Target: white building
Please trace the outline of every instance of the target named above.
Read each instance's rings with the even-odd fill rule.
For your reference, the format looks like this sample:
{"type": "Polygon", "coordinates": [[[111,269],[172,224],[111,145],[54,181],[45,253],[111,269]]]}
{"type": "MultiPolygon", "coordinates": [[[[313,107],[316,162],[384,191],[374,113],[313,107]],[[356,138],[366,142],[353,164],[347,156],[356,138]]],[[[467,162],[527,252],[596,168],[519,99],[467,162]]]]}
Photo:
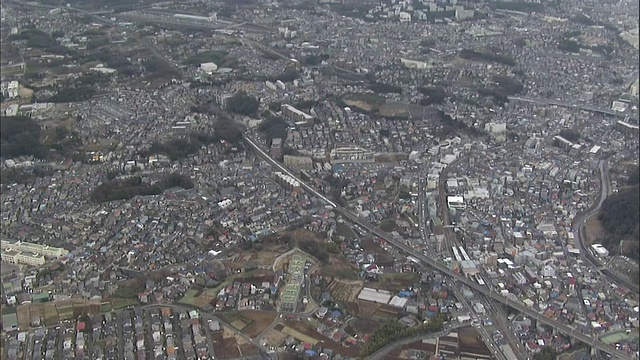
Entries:
{"type": "Polygon", "coordinates": [[[592,244],[591,247],[596,256],[602,257],[602,258],[610,256],[609,255],[609,251],[600,244],[592,244]]]}
{"type": "Polygon", "coordinates": [[[485,125],[485,130],[490,133],[495,134],[501,133],[506,131],[506,123],[502,123],[490,122],[485,125]]]}
{"type": "Polygon", "coordinates": [[[401,23],[407,23],[411,22],[411,14],[410,14],[406,12],[400,12],[399,14],[399,18],[401,23]]]}
{"type": "Polygon", "coordinates": [[[16,81],[11,81],[6,84],[6,89],[3,89],[4,95],[7,99],[13,99],[18,97],[19,95],[19,83],[16,81]]]}
{"type": "Polygon", "coordinates": [[[211,15],[207,17],[203,16],[199,16],[186,14],[175,14],[174,17],[175,19],[191,21],[204,22],[213,22],[217,21],[217,15],[216,13],[212,13],[211,15]]]}
{"type": "Polygon", "coordinates": [[[463,20],[473,18],[475,14],[475,12],[473,9],[469,10],[460,9],[456,9],[455,12],[455,16],[456,20],[463,20]]]}
{"type": "Polygon", "coordinates": [[[206,62],[208,63],[201,63],[200,66],[200,70],[210,75],[218,69],[218,67],[215,63],[211,62],[206,62]]]}

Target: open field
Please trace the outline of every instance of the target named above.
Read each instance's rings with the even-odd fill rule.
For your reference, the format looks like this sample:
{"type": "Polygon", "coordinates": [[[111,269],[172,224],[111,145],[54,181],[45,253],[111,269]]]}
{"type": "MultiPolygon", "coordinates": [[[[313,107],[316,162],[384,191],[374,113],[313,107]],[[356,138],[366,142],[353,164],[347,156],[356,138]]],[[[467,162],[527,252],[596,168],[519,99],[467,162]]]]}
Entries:
{"type": "Polygon", "coordinates": [[[195,298],[198,293],[197,291],[193,289],[189,289],[182,298],[178,300],[178,304],[183,304],[189,306],[194,306],[195,302],[195,298]]]}
{"type": "MultiPolygon", "coordinates": [[[[276,252],[272,251],[248,252],[242,252],[233,257],[235,263],[244,265],[249,262],[253,263],[256,267],[261,268],[271,268],[272,265],[277,256],[287,251],[285,247],[285,251],[281,251],[276,252]]],[[[283,247],[277,247],[271,246],[269,247],[277,249],[283,247]]]]}
{"type": "Polygon", "coordinates": [[[370,334],[374,332],[377,327],[378,327],[379,323],[371,318],[360,317],[353,320],[351,320],[345,328],[345,331],[350,334],[357,334],[361,335],[370,334]]]}
{"type": "Polygon", "coordinates": [[[242,320],[240,319],[236,319],[231,322],[229,324],[238,330],[242,330],[249,325],[242,320]]]}
{"type": "Polygon", "coordinates": [[[21,98],[25,98],[30,99],[33,95],[34,91],[33,90],[26,87],[21,84],[19,86],[19,95],[21,98]]]}
{"type": "Polygon", "coordinates": [[[376,94],[370,93],[358,93],[354,94],[351,94],[344,97],[343,100],[345,104],[351,107],[355,107],[365,111],[377,111],[380,107],[384,105],[386,99],[376,94]]]}
{"type": "Polygon", "coordinates": [[[344,237],[345,240],[349,240],[355,238],[356,236],[353,230],[345,223],[340,223],[338,222],[336,226],[336,235],[344,237]]]}
{"type": "Polygon", "coordinates": [[[398,317],[400,309],[395,308],[385,305],[381,305],[377,310],[372,316],[372,320],[373,319],[383,322],[388,321],[394,319],[398,319],[398,317]]]}
{"type": "Polygon", "coordinates": [[[359,278],[358,272],[347,260],[344,256],[335,254],[330,254],[329,260],[328,264],[321,268],[321,272],[323,275],[335,278],[350,280],[355,280],[359,278]]]}
{"type": "Polygon", "coordinates": [[[483,355],[490,355],[491,353],[489,350],[479,337],[478,333],[474,328],[470,327],[466,327],[458,330],[459,351],[462,353],[471,353],[483,355]]]}
{"type": "MultiPolygon", "coordinates": [[[[21,329],[25,329],[29,327],[30,323],[30,305],[26,304],[22,305],[17,306],[17,311],[16,313],[18,325],[21,329]]],[[[56,314],[57,316],[57,311],[56,314]]]]}
{"type": "Polygon", "coordinates": [[[226,358],[235,358],[240,357],[240,353],[238,345],[234,337],[225,337],[223,332],[212,333],[212,338],[213,342],[214,352],[217,358],[225,359],[226,358]]]}
{"type": "Polygon", "coordinates": [[[278,346],[280,345],[287,339],[288,335],[281,332],[282,331],[275,330],[271,330],[265,334],[264,338],[268,345],[271,346],[278,346]]]}
{"type": "Polygon", "coordinates": [[[232,311],[230,312],[220,313],[218,316],[223,320],[232,326],[236,329],[240,331],[249,325],[252,322],[240,316],[240,314],[236,311],[232,311]]]}
{"type": "Polygon", "coordinates": [[[254,345],[251,343],[246,342],[244,343],[240,343],[238,344],[238,348],[240,355],[240,357],[244,357],[255,356],[260,354],[260,350],[254,345]]]}
{"type": "Polygon", "coordinates": [[[634,331],[628,334],[624,331],[617,331],[619,332],[615,332],[602,336],[601,339],[604,343],[609,344],[614,344],[626,339],[631,339],[635,338],[638,339],[639,335],[639,331],[634,331]]]}
{"type": "Polygon", "coordinates": [[[375,263],[379,266],[388,267],[393,267],[394,259],[392,255],[381,247],[379,243],[374,241],[371,237],[366,237],[361,239],[361,243],[360,244],[363,249],[368,252],[375,253],[376,261],[375,263]]]}
{"type": "Polygon", "coordinates": [[[420,117],[427,113],[427,115],[435,113],[434,111],[419,105],[393,101],[387,101],[385,98],[373,93],[355,93],[344,96],[343,100],[346,105],[352,107],[368,112],[378,112],[381,116],[388,117],[406,118],[411,116],[420,117]]]}
{"type": "Polygon", "coordinates": [[[331,295],[332,299],[336,301],[341,303],[350,302],[354,302],[358,294],[362,288],[362,281],[347,281],[335,279],[328,286],[327,290],[331,295]]]}
{"type": "Polygon", "coordinates": [[[358,300],[355,302],[357,305],[358,311],[357,313],[359,317],[364,318],[371,318],[376,312],[380,307],[380,304],[372,302],[366,301],[358,300]]]}
{"type": "Polygon", "coordinates": [[[213,289],[208,289],[204,291],[198,296],[193,299],[193,305],[196,307],[200,308],[204,308],[209,305],[211,305],[212,301],[216,299],[217,297],[217,293],[213,293],[211,290],[213,289]]]}
{"type": "Polygon", "coordinates": [[[387,290],[392,292],[401,290],[413,285],[413,284],[419,280],[419,274],[411,272],[407,272],[405,273],[395,273],[383,274],[379,275],[377,282],[367,282],[365,286],[374,288],[379,289],[387,290]]]}
{"type": "Polygon", "coordinates": [[[245,311],[241,311],[239,314],[242,318],[250,320],[251,322],[248,326],[243,329],[243,333],[252,338],[256,337],[258,335],[263,331],[276,319],[277,315],[276,313],[264,311],[256,310],[249,310],[245,311]]]}
{"type": "Polygon", "coordinates": [[[116,310],[119,309],[125,308],[129,306],[133,306],[139,304],[137,300],[136,299],[128,298],[111,298],[110,300],[112,309],[116,310]]]}
{"type": "Polygon", "coordinates": [[[591,216],[585,223],[585,230],[584,228],[585,236],[585,243],[590,244],[596,242],[600,238],[605,235],[605,232],[600,221],[597,218],[597,216],[591,216]]]}
{"type": "Polygon", "coordinates": [[[315,345],[319,341],[314,338],[306,335],[294,329],[287,326],[285,326],[282,331],[283,333],[291,336],[300,341],[308,343],[315,345]]]}

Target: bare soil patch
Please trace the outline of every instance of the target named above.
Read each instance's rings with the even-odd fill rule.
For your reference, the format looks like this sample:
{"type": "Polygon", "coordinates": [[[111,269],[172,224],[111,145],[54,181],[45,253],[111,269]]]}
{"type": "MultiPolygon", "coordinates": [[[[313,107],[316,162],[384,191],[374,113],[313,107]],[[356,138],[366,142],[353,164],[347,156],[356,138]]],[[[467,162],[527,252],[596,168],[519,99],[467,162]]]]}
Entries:
{"type": "Polygon", "coordinates": [[[391,267],[393,266],[394,262],[393,256],[383,249],[378,242],[374,241],[371,237],[361,238],[361,246],[365,251],[375,253],[376,255],[376,263],[378,266],[391,267]]]}
{"type": "Polygon", "coordinates": [[[243,333],[252,338],[256,337],[263,331],[276,319],[277,315],[276,313],[264,311],[254,310],[249,310],[245,311],[240,311],[239,314],[242,318],[252,321],[244,330],[243,328],[243,333]]]}
{"type": "Polygon", "coordinates": [[[351,334],[355,333],[361,335],[373,333],[378,326],[380,326],[378,322],[370,318],[361,317],[353,320],[349,322],[347,326],[345,327],[345,331],[351,334]]]}
{"type": "Polygon", "coordinates": [[[240,353],[238,347],[238,345],[234,337],[225,338],[222,332],[212,333],[213,347],[217,358],[225,359],[226,358],[235,358],[240,357],[240,353]]]}
{"type": "Polygon", "coordinates": [[[358,308],[358,316],[360,317],[367,318],[371,318],[376,311],[380,308],[380,304],[378,304],[373,302],[358,300],[356,301],[358,308]]]}
{"type": "Polygon", "coordinates": [[[341,255],[335,254],[330,254],[328,264],[321,268],[321,272],[323,275],[335,278],[350,280],[355,280],[359,278],[357,271],[353,265],[349,263],[345,257],[341,255]]]}
{"type": "Polygon", "coordinates": [[[593,216],[585,222],[585,227],[584,231],[586,239],[584,239],[586,244],[590,244],[593,243],[605,235],[605,232],[600,221],[597,218],[597,216],[593,216]]]}
{"type": "Polygon", "coordinates": [[[287,338],[289,336],[277,330],[271,330],[266,334],[264,338],[268,345],[273,346],[277,346],[281,345],[287,338]]]}
{"type": "Polygon", "coordinates": [[[346,281],[338,279],[334,279],[329,285],[327,289],[331,295],[332,299],[338,302],[343,303],[354,302],[356,299],[358,294],[362,288],[362,281],[346,281]]]}

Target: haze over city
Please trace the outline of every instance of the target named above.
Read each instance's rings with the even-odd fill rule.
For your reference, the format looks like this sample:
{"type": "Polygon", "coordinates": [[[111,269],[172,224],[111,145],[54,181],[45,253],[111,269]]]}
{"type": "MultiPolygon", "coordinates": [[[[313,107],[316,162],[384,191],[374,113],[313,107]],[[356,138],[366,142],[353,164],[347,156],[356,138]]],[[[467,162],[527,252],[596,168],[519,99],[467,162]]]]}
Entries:
{"type": "Polygon", "coordinates": [[[4,0],[0,5],[0,198],[2,359],[203,359],[430,359],[544,360],[555,359],[637,359],[639,355],[640,210],[639,129],[639,5],[637,1],[423,0],[256,0],[184,1],[4,0]]]}

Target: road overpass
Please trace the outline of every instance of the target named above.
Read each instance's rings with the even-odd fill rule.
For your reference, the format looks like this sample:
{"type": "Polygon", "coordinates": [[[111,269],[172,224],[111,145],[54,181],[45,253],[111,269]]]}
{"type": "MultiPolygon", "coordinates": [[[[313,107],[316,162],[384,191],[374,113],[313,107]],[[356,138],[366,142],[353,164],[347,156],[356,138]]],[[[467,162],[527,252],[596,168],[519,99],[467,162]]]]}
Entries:
{"type": "Polygon", "coordinates": [[[482,286],[461,274],[452,271],[441,260],[426,256],[410,247],[405,243],[393,237],[365,221],[352,211],[338,205],[309,185],[280,163],[275,160],[261,148],[255,140],[245,133],[244,141],[249,147],[253,149],[257,156],[262,158],[273,167],[297,180],[305,191],[316,197],[345,217],[409,255],[413,256],[421,261],[423,265],[429,266],[458,281],[472,289],[483,294],[491,299],[507,305],[538,321],[555,329],[598,350],[602,351],[617,359],[631,359],[630,355],[615,349],[599,340],[581,332],[574,328],[543,315],[539,312],[526,306],[521,302],[501,295],[487,286],[482,286]]]}
{"type": "MultiPolygon", "coordinates": [[[[573,102],[568,102],[560,100],[526,97],[522,97],[510,96],[507,98],[511,101],[518,101],[548,106],[549,105],[553,105],[561,107],[570,108],[577,108],[585,111],[589,111],[595,113],[599,113],[611,116],[622,118],[626,118],[628,115],[618,112],[612,110],[604,109],[577,103],[573,102]]],[[[635,122],[639,121],[636,117],[635,122]]]]}

